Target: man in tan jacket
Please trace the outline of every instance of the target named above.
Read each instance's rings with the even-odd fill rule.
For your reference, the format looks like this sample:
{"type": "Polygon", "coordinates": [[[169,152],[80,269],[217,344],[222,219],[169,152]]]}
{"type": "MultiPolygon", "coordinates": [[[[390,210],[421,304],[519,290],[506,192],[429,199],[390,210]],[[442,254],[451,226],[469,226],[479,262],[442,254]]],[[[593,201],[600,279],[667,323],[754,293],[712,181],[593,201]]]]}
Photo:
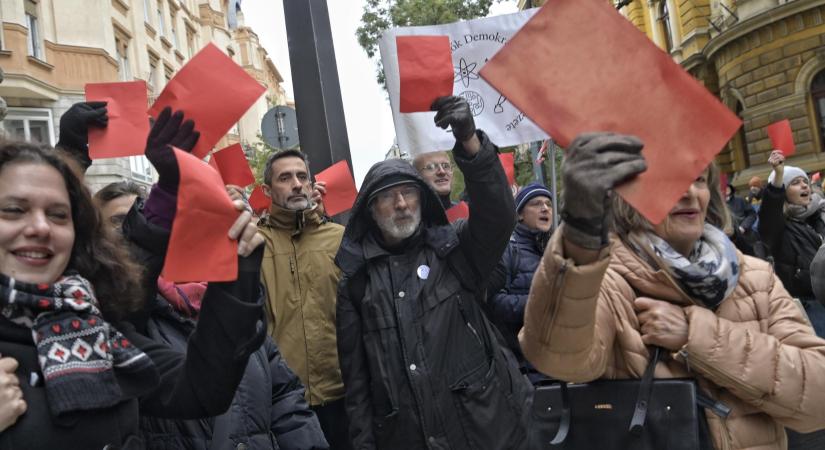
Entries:
{"type": "Polygon", "coordinates": [[[326,438],[332,449],[349,449],[348,423],[344,405],[344,389],[337,356],[335,318],[337,285],[341,274],[333,261],[340,245],[344,228],[327,220],[318,204],[312,201],[312,186],[305,154],[291,150],[276,153],[269,157],[265,167],[263,191],[272,201],[269,213],[259,222],[259,227],[266,240],[266,247],[261,269],[262,281],[266,289],[269,331],[279,346],[288,365],[300,378],[306,387],[307,400],[317,415],[326,438]]]}

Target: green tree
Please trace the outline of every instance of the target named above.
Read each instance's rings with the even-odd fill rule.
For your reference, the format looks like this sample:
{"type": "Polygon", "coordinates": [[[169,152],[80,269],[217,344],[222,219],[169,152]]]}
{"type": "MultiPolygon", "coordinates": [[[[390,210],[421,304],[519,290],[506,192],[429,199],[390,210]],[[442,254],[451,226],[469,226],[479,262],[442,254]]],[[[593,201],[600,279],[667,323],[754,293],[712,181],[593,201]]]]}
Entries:
{"type": "MultiPolygon", "coordinates": [[[[367,0],[364,7],[360,25],[356,32],[359,43],[371,59],[378,54],[378,42],[383,32],[390,28],[411,26],[436,25],[477,18],[486,16],[493,2],[502,0],[367,0]]],[[[384,87],[385,82],[383,69],[379,58],[377,64],[377,80],[384,87]]]]}

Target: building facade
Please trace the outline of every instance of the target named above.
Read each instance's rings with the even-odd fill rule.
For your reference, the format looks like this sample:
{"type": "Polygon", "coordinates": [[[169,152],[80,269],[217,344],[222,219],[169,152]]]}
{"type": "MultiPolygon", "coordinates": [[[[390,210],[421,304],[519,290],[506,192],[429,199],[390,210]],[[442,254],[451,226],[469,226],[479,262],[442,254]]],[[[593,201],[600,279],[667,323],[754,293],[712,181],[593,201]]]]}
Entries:
{"type": "MultiPolygon", "coordinates": [[[[767,160],[772,147],[767,134],[767,125],[785,119],[790,120],[797,152],[788,162],[812,173],[825,168],[825,20],[825,0],[612,0],[626,18],[702,83],[743,120],[744,125],[716,159],[735,187],[744,187],[755,174],[765,179],[770,171],[767,160]]],[[[521,5],[541,6],[545,0],[521,0],[521,5]]]]}
{"type": "MultiPolygon", "coordinates": [[[[146,80],[151,103],[160,93],[166,84],[183,65],[207,43],[213,43],[267,88],[266,94],[257,101],[216,148],[233,143],[252,144],[258,140],[261,117],[271,106],[286,103],[281,76],[252,30],[244,25],[239,0],[0,0],[0,63],[6,79],[0,86],[0,95],[8,104],[8,111],[0,126],[7,135],[54,145],[58,141],[59,118],[72,104],[84,100],[84,86],[88,83],[137,80],[146,80]]],[[[129,179],[144,185],[150,185],[157,176],[144,156],[97,160],[87,173],[87,182],[94,191],[111,182],[129,179]]]]}

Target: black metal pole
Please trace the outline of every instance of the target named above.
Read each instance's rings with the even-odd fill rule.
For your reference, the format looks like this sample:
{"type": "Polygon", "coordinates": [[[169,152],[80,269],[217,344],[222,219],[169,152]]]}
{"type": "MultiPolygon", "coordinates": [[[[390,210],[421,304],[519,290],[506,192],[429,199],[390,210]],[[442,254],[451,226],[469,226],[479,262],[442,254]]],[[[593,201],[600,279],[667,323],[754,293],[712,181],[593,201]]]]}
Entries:
{"type": "Polygon", "coordinates": [[[315,174],[341,160],[347,160],[352,167],[348,138],[326,0],[283,0],[284,11],[298,126],[298,131],[301,150],[307,154],[310,160],[310,171],[315,174]]]}

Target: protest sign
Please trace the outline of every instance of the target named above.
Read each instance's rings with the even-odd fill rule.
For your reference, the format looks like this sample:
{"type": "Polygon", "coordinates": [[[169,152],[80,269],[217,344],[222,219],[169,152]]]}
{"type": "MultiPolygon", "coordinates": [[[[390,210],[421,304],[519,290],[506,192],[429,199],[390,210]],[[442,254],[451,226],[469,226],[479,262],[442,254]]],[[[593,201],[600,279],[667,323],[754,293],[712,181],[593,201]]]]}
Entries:
{"type": "Polygon", "coordinates": [[[319,173],[315,177],[317,181],[321,181],[326,183],[326,194],[323,198],[324,209],[327,215],[332,216],[351,209],[357,196],[357,190],[353,178],[346,161],[340,161],[319,173]]]}
{"type": "Polygon", "coordinates": [[[214,164],[217,168],[223,180],[224,184],[245,187],[255,182],[254,177],[243,149],[240,144],[234,144],[230,146],[213,153],[210,161],[210,165],[214,160],[214,164]]]}
{"type": "MultiPolygon", "coordinates": [[[[476,127],[484,130],[493,142],[503,147],[547,138],[546,134],[528,119],[503,96],[479,76],[479,71],[488,59],[492,57],[525,22],[536,10],[530,10],[517,13],[442,25],[395,28],[383,33],[379,45],[399,148],[413,156],[427,152],[452,149],[455,143],[454,135],[434,126],[434,112],[404,113],[400,112],[400,88],[399,65],[396,38],[400,36],[419,36],[444,35],[448,36],[452,53],[453,77],[453,93],[466,98],[472,109],[476,127]]],[[[536,67],[531,63],[518,68],[525,71],[527,67],[536,67]]]]}
{"type": "Polygon", "coordinates": [[[462,201],[445,211],[449,222],[452,223],[459,219],[463,218],[465,219],[469,217],[469,207],[467,203],[462,201]]]}
{"type": "Polygon", "coordinates": [[[514,153],[502,153],[498,155],[501,164],[504,170],[509,185],[511,186],[515,184],[515,167],[514,165],[515,161],[514,157],[514,153]]]}
{"type": "Polygon", "coordinates": [[[263,191],[262,187],[259,185],[254,188],[249,198],[250,205],[255,213],[259,215],[269,209],[271,204],[271,200],[263,191]]]}
{"type": "Polygon", "coordinates": [[[772,144],[773,148],[779,150],[787,157],[793,155],[795,152],[795,146],[790,121],[787,119],[770,124],[767,128],[767,132],[772,144]]]}
{"type": "Polygon", "coordinates": [[[453,70],[449,40],[447,36],[397,36],[396,41],[398,55],[400,79],[400,109],[402,113],[430,111],[430,106],[437,97],[453,95],[453,70]]]}

